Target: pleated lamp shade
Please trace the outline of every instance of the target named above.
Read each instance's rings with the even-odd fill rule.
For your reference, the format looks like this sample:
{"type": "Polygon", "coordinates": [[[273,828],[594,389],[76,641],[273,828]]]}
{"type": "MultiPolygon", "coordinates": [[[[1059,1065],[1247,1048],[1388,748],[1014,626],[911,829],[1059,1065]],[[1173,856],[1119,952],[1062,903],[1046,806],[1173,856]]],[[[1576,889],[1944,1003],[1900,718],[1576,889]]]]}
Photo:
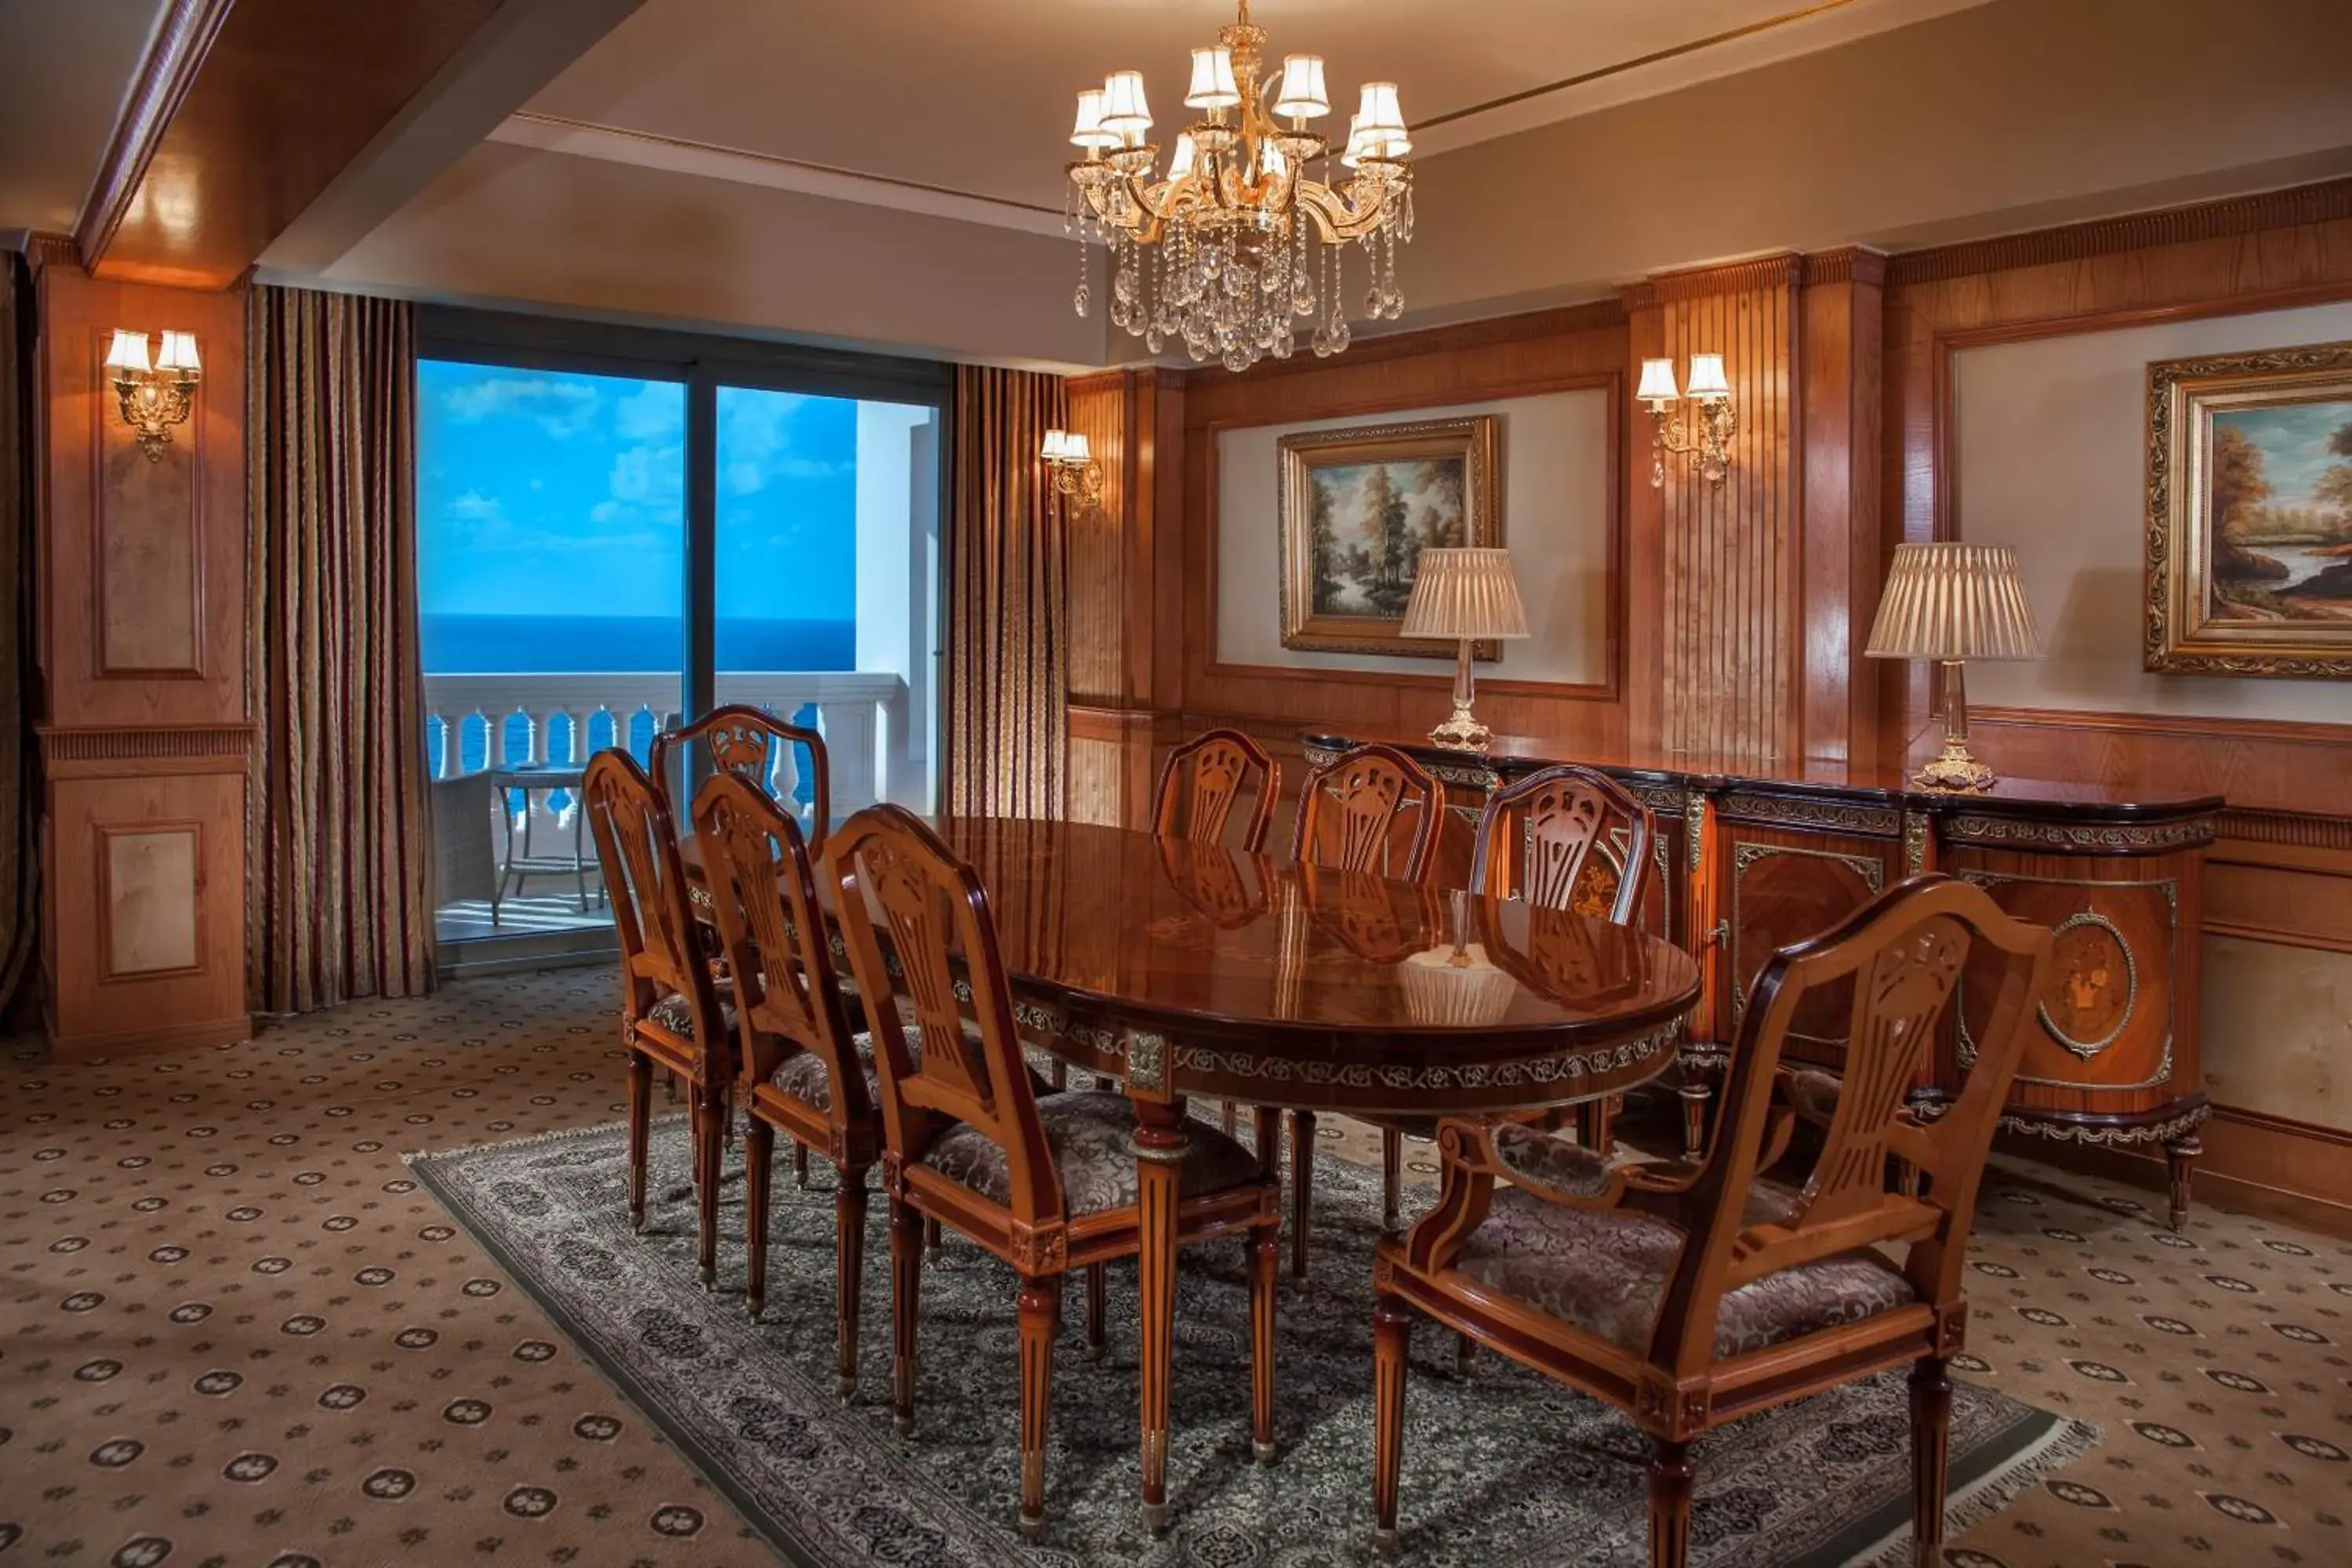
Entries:
{"type": "Polygon", "coordinates": [[[2013,552],[2005,546],[1936,542],[1897,545],[1865,652],[1871,658],[1928,660],[2023,659],[2040,657],[2042,649],[2013,552]]]}
{"type": "Polygon", "coordinates": [[[1415,580],[1400,633],[1408,637],[1460,639],[1523,638],[1530,636],[1507,551],[1500,548],[1427,548],[1418,557],[1415,580]]]}

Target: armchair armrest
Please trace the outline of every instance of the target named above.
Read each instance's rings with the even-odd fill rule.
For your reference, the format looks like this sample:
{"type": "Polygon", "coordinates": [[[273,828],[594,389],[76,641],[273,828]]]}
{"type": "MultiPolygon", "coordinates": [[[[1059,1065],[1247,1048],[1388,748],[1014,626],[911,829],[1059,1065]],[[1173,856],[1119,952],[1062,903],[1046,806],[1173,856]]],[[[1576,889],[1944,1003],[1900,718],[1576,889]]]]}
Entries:
{"type": "Polygon", "coordinates": [[[1467,1173],[1505,1180],[1546,1202],[1563,1206],[1605,1210],[1617,1207],[1627,1188],[1629,1167],[1612,1163],[1606,1155],[1516,1120],[1494,1118],[1447,1118],[1439,1124],[1441,1157],[1467,1173]]]}

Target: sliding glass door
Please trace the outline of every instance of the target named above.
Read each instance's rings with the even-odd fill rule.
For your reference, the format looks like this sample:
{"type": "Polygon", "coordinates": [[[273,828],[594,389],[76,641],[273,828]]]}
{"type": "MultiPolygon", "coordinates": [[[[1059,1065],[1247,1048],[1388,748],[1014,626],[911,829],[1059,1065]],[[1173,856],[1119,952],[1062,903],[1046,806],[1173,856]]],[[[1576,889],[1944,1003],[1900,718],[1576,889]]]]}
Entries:
{"type": "MultiPolygon", "coordinates": [[[[418,375],[418,558],[440,936],[446,969],[611,951],[610,918],[578,805],[579,772],[593,751],[617,743],[646,761],[653,736],[721,703],[751,703],[824,734],[835,816],[884,798],[926,811],[934,808],[945,368],[665,333],[428,310],[418,375]]],[[[788,762],[771,786],[808,810],[809,781],[788,762]]]]}

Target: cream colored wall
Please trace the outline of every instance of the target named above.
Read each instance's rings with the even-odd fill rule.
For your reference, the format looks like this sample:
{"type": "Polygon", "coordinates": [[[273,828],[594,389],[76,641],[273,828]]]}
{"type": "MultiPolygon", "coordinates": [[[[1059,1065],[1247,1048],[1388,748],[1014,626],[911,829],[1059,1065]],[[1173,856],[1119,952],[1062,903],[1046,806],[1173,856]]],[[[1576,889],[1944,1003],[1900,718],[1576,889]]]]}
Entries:
{"type": "Polygon", "coordinates": [[[2352,302],[2301,310],[2208,319],[1964,350],[1956,354],[1956,521],[1959,535],[1974,542],[2008,544],[2016,550],[2048,655],[2041,662],[1972,665],[1968,675],[1970,700],[1987,705],[2352,722],[2352,682],[2155,675],[2143,669],[2144,376],[2149,361],[2352,339],[2352,302]]]}
{"type": "Polygon", "coordinates": [[[329,284],[463,301],[493,301],[790,335],[796,340],[1066,368],[1100,363],[1105,343],[1100,311],[1083,321],[1070,308],[1078,259],[1076,245],[1034,234],[491,142],[473,149],[424,194],[325,270],[329,284]]]}
{"type": "Polygon", "coordinates": [[[2352,954],[2233,938],[2207,938],[2202,1041],[2208,1088],[2214,1101],[2304,1122],[2352,1131],[2352,954]]]}
{"type": "Polygon", "coordinates": [[[1609,394],[1596,389],[1411,411],[1222,431],[1216,444],[1217,655],[1223,663],[1308,668],[1437,674],[1448,668],[1423,658],[1297,652],[1283,647],[1280,641],[1277,441],[1290,434],[1400,422],[1496,415],[1500,420],[1502,489],[1499,516],[1529,618],[1530,639],[1504,645],[1501,661],[1478,667],[1485,678],[1584,683],[1605,679],[1610,503],[1609,394]]]}

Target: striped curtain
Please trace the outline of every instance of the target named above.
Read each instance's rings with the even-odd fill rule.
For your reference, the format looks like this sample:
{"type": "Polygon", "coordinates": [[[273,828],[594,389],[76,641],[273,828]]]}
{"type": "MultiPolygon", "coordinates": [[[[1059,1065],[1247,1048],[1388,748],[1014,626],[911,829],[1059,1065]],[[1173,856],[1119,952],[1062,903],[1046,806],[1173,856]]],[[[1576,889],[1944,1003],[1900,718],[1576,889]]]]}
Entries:
{"type": "Polygon", "coordinates": [[[1066,425],[1065,386],[1059,377],[968,365],[956,372],[954,523],[952,540],[948,781],[950,809],[957,815],[1060,818],[1065,811],[1067,672],[1067,547],[1065,508],[1052,503],[1037,457],[1045,430],[1066,425]]]}
{"type": "Polygon", "coordinates": [[[0,252],[0,1018],[34,962],[38,870],[35,830],[38,786],[30,724],[35,662],[33,655],[35,490],[31,413],[34,389],[32,293],[24,263],[16,254],[0,252]]]}
{"type": "Polygon", "coordinates": [[[359,997],[419,994],[435,984],[415,544],[415,346],[411,307],[404,302],[259,285],[249,302],[248,532],[251,684],[258,733],[249,789],[251,1005],[265,1012],[304,1012],[359,997]]]}

